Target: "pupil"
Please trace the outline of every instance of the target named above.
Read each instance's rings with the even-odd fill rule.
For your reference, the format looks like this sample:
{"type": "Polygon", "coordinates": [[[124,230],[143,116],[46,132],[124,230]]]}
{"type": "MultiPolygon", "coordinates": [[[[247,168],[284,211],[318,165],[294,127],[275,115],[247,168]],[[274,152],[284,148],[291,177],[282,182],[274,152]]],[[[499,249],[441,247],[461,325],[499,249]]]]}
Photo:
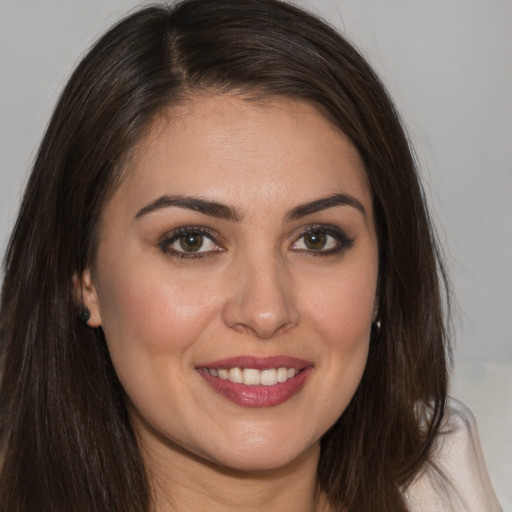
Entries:
{"type": "Polygon", "coordinates": [[[305,241],[306,244],[309,249],[318,250],[324,248],[326,241],[326,235],[321,232],[312,232],[307,234],[305,241]]]}
{"type": "Polygon", "coordinates": [[[188,234],[180,237],[180,244],[183,249],[188,252],[196,252],[201,248],[203,244],[203,240],[202,235],[196,234],[188,234]]]}

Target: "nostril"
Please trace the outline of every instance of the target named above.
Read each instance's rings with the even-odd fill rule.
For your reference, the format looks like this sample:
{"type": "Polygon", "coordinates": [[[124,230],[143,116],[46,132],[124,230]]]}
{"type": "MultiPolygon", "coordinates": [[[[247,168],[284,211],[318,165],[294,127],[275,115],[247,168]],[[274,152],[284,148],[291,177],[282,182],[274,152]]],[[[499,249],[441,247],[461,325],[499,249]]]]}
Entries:
{"type": "Polygon", "coordinates": [[[296,325],[299,317],[297,309],[292,305],[285,303],[271,306],[267,304],[258,307],[254,304],[240,303],[234,301],[226,304],[223,312],[223,316],[225,324],[239,333],[243,333],[263,339],[269,339],[281,334],[296,325]]]}
{"type": "Polygon", "coordinates": [[[292,328],[298,321],[299,316],[297,307],[294,300],[293,285],[293,280],[288,278],[286,268],[279,268],[274,259],[263,263],[260,259],[256,261],[250,259],[250,254],[246,257],[233,283],[232,294],[227,298],[222,312],[224,321],[227,326],[239,332],[263,339],[270,339],[292,328]]]}

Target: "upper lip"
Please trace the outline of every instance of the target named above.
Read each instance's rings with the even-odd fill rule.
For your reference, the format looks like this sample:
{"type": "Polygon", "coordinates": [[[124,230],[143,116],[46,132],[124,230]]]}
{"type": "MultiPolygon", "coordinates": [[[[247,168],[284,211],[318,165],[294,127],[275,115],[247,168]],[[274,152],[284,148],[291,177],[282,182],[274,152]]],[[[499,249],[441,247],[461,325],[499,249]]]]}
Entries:
{"type": "Polygon", "coordinates": [[[282,355],[272,356],[261,356],[243,355],[202,363],[196,365],[196,368],[205,368],[226,369],[238,367],[239,368],[247,368],[263,370],[271,368],[281,368],[279,367],[293,368],[300,370],[313,365],[312,362],[294,357],[282,355]]]}

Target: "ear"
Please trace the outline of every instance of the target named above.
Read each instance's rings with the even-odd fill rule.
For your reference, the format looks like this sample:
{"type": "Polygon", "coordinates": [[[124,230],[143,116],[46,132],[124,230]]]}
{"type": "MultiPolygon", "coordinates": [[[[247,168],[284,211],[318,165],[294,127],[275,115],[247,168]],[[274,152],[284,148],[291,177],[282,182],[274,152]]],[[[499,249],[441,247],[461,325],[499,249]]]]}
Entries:
{"type": "Polygon", "coordinates": [[[98,327],[102,325],[100,310],[100,306],[97,293],[96,288],[93,282],[91,272],[89,268],[86,268],[80,278],[77,274],[73,276],[73,285],[75,292],[75,296],[78,304],[83,304],[90,312],[90,317],[87,323],[90,327],[98,327]]]}

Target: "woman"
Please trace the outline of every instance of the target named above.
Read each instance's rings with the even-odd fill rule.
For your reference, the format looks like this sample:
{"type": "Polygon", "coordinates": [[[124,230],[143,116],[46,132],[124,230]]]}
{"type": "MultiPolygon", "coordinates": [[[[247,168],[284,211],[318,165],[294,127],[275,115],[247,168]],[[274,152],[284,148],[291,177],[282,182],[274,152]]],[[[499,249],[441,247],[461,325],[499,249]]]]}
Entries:
{"type": "Polygon", "coordinates": [[[326,25],[297,8],[272,0],[191,0],[169,7],[150,7],[133,14],[108,31],[81,62],[63,92],[39,151],[7,253],[0,322],[2,346],[2,398],[0,508],[11,511],[284,510],[346,511],[499,510],[476,450],[461,451],[480,473],[459,476],[444,459],[455,460],[465,439],[473,440],[465,408],[446,399],[448,349],[442,310],[445,279],[410,150],[397,116],[379,80],[355,49],[326,25]]]}

